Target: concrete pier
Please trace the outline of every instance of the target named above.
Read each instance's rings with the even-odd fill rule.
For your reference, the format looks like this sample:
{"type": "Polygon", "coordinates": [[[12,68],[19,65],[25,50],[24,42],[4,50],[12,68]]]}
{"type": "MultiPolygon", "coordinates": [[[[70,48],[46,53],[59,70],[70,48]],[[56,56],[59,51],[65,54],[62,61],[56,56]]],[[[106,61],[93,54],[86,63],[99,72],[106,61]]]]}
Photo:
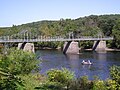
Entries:
{"type": "Polygon", "coordinates": [[[98,40],[99,41],[94,41],[93,50],[95,51],[99,51],[97,52],[101,51],[99,52],[103,51],[106,51],[106,41],[102,41],[98,40]]]}
{"type": "Polygon", "coordinates": [[[23,42],[25,43],[19,43],[18,45],[18,49],[23,49],[25,51],[33,52],[34,53],[35,52],[34,48],[34,44],[32,43],[27,43],[23,42]]]}
{"type": "Polygon", "coordinates": [[[64,54],[79,54],[79,51],[80,49],[78,45],[78,42],[70,41],[69,42],[65,42],[64,44],[63,51],[64,54]]]}

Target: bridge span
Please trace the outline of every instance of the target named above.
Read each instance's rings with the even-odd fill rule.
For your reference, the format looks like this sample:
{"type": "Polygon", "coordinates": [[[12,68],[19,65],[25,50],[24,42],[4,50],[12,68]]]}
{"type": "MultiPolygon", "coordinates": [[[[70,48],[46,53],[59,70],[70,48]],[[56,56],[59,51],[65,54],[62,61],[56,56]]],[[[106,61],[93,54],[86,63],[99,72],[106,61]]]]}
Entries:
{"type": "Polygon", "coordinates": [[[65,42],[63,48],[63,52],[66,53],[74,53],[78,54],[80,49],[78,46],[78,41],[94,41],[93,50],[105,50],[106,46],[106,40],[113,40],[113,37],[104,37],[100,35],[96,36],[98,37],[85,36],[75,37],[72,35],[67,36],[69,37],[63,36],[59,36],[49,37],[38,35],[32,35],[30,31],[30,33],[25,31],[24,33],[19,33],[14,35],[8,36],[1,36],[0,39],[0,43],[19,43],[18,46],[18,48],[23,49],[24,49],[26,46],[28,51],[29,50],[35,51],[31,49],[34,49],[34,45],[33,43],[36,42],[65,42]],[[26,44],[28,43],[32,43],[33,44],[26,44]]]}
{"type": "Polygon", "coordinates": [[[16,38],[9,38],[11,37],[0,38],[0,43],[4,43],[15,42],[19,43],[20,42],[52,42],[61,41],[59,42],[64,41],[64,42],[67,41],[92,41],[105,40],[103,41],[109,40],[113,40],[113,37],[101,37],[103,38],[95,37],[88,37],[84,36],[86,37],[74,38],[68,38],[54,37],[50,37],[42,38],[42,36],[39,38],[32,39],[30,38],[25,38],[27,39],[23,38],[24,39],[16,38]]]}

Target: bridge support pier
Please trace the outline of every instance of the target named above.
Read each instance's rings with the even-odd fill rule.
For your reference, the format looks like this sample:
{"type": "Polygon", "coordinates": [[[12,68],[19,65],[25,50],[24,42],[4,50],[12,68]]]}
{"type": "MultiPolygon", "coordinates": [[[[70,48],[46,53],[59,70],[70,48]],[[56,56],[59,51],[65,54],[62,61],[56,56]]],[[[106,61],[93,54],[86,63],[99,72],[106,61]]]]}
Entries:
{"type": "Polygon", "coordinates": [[[19,43],[18,45],[18,49],[23,49],[25,51],[33,52],[34,53],[35,52],[34,48],[34,44],[33,43],[29,43],[25,42],[23,43],[19,43]]]}
{"type": "Polygon", "coordinates": [[[98,52],[102,52],[106,51],[106,41],[102,41],[98,40],[99,41],[94,41],[93,50],[98,52]]]}
{"type": "Polygon", "coordinates": [[[63,52],[65,54],[79,54],[79,51],[80,49],[78,45],[78,42],[70,41],[64,43],[63,52]]]}

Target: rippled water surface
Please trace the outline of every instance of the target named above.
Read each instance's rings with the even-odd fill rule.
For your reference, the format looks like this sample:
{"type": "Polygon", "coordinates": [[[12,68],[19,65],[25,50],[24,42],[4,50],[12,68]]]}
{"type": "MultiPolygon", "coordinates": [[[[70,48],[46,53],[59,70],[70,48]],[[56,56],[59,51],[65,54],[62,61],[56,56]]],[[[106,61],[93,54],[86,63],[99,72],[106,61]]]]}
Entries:
{"type": "Polygon", "coordinates": [[[120,65],[120,52],[110,52],[104,53],[88,52],[83,52],[78,55],[64,55],[61,51],[55,50],[37,50],[36,53],[37,56],[41,59],[42,63],[40,64],[41,68],[40,74],[41,73],[45,74],[46,71],[52,68],[59,68],[64,67],[69,69],[74,72],[76,77],[80,77],[81,76],[86,75],[90,78],[88,79],[93,79],[93,77],[97,75],[98,76],[102,79],[107,79],[109,76],[109,70],[110,66],[115,65],[120,65]],[[82,60],[87,60],[85,61],[90,60],[93,64],[91,65],[83,65],[81,64],[82,60]]]}

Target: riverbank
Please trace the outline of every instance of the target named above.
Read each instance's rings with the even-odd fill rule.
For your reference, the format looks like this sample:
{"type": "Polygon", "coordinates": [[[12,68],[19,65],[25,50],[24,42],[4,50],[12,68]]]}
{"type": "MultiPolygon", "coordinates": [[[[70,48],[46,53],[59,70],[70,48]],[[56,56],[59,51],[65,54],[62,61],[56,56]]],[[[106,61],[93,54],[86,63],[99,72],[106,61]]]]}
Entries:
{"type": "MultiPolygon", "coordinates": [[[[109,51],[115,51],[119,52],[120,50],[120,49],[117,49],[107,48],[104,50],[109,51]]],[[[83,49],[86,51],[92,51],[92,49],[83,49]]]]}
{"type": "MultiPolygon", "coordinates": [[[[39,49],[43,50],[47,49],[45,50],[54,50],[52,49],[57,50],[62,50],[62,48],[60,47],[56,48],[44,47],[40,47],[42,48],[35,47],[35,49],[39,49]]],[[[118,51],[119,53],[120,49],[117,49],[107,48],[104,50],[109,51],[118,51]]],[[[82,48],[79,50],[84,51],[92,51],[92,47],[91,49],[84,49],[82,48]]]]}

